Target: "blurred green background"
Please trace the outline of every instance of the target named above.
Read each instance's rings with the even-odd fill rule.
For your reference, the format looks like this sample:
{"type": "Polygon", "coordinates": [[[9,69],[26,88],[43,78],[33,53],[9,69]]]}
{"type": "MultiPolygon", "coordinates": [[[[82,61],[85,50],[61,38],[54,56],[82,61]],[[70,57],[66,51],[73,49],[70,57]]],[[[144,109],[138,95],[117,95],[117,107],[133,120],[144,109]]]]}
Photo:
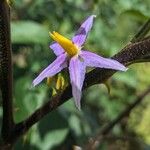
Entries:
{"type": "MultiPolygon", "coordinates": [[[[49,48],[49,44],[53,41],[49,37],[48,32],[55,30],[69,38],[71,38],[80,25],[81,22],[88,16],[92,14],[97,15],[92,30],[89,35],[86,43],[85,48],[92,51],[107,57],[109,57],[116,53],[127,44],[150,15],[150,0],[77,0],[14,0],[11,10],[11,28],[13,56],[14,70],[14,113],[15,121],[18,122],[26,118],[50,98],[52,89],[46,85],[46,81],[34,88],[31,88],[32,81],[40,72],[44,68],[54,60],[55,56],[49,48]]],[[[110,94],[108,94],[107,88],[103,85],[95,85],[84,91],[82,99],[82,111],[77,110],[72,100],[65,103],[56,110],[49,114],[38,123],[33,126],[24,137],[19,139],[15,146],[15,150],[61,150],[72,149],[72,145],[84,145],[88,138],[96,134],[98,130],[108,123],[113,119],[131,103],[132,103],[137,96],[139,94],[150,85],[150,63],[143,63],[130,66],[128,71],[125,73],[118,72],[108,81],[111,89],[110,94]]],[[[143,102],[137,108],[133,110],[131,114],[117,125],[110,134],[110,139],[106,139],[100,146],[98,149],[121,150],[137,150],[150,149],[150,96],[147,96],[143,102]]],[[[0,108],[0,116],[2,116],[2,108],[0,108]]]]}

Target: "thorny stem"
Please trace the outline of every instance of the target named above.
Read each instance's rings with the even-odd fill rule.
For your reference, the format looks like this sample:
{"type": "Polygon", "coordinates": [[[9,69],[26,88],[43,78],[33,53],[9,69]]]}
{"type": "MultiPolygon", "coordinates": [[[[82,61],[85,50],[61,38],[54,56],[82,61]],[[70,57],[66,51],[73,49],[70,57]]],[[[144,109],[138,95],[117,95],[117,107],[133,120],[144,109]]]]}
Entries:
{"type": "Polygon", "coordinates": [[[6,142],[11,133],[14,123],[13,124],[13,119],[12,102],[12,65],[11,54],[10,29],[10,12],[9,7],[6,2],[5,0],[0,0],[0,87],[2,95],[3,114],[2,127],[2,140],[6,142]]]}

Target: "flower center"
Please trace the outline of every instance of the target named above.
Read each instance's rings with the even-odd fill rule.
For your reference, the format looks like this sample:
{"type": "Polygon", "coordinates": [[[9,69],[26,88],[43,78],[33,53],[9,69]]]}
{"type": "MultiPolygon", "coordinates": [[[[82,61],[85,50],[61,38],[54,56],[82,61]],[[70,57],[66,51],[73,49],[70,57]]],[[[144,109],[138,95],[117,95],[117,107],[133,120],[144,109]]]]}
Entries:
{"type": "Polygon", "coordinates": [[[78,53],[80,49],[70,40],[58,33],[54,31],[51,33],[50,32],[50,37],[54,40],[61,45],[61,46],[65,51],[65,53],[66,51],[68,55],[72,57],[73,56],[77,54],[78,54],[78,53]]]}

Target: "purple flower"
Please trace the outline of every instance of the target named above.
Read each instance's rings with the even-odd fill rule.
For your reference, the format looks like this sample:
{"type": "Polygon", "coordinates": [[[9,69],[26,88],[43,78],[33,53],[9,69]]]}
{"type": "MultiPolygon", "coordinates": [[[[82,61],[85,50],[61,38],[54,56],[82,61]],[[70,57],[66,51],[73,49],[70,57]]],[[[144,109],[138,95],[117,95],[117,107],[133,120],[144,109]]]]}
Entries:
{"type": "Polygon", "coordinates": [[[112,59],[102,57],[94,53],[82,49],[83,45],[84,44],[87,37],[89,31],[91,30],[95,16],[96,15],[91,15],[83,22],[81,26],[78,30],[74,37],[70,40],[66,38],[58,33],[54,31],[55,32],[50,33],[50,35],[55,42],[50,45],[50,48],[53,50],[57,57],[56,60],[43,70],[33,82],[33,86],[35,86],[41,82],[44,78],[51,77],[58,73],[63,69],[67,67],[69,68],[70,77],[70,81],[72,86],[72,92],[75,102],[76,106],[80,109],[80,103],[82,91],[82,88],[85,76],[86,71],[86,67],[95,67],[112,69],[117,70],[125,71],[128,69],[127,68],[117,61],[112,59]]]}

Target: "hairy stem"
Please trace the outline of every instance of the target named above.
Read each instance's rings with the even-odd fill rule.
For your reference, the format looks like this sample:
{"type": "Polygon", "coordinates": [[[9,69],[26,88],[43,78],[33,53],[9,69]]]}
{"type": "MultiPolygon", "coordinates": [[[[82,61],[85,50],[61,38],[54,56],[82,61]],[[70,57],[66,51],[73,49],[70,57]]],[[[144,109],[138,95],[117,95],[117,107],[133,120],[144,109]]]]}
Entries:
{"type": "Polygon", "coordinates": [[[10,12],[9,7],[6,2],[7,1],[1,0],[0,3],[0,87],[2,95],[3,114],[2,127],[2,138],[4,141],[8,141],[7,140],[10,135],[14,124],[13,121],[12,101],[12,66],[11,53],[10,34],[10,12]]]}

